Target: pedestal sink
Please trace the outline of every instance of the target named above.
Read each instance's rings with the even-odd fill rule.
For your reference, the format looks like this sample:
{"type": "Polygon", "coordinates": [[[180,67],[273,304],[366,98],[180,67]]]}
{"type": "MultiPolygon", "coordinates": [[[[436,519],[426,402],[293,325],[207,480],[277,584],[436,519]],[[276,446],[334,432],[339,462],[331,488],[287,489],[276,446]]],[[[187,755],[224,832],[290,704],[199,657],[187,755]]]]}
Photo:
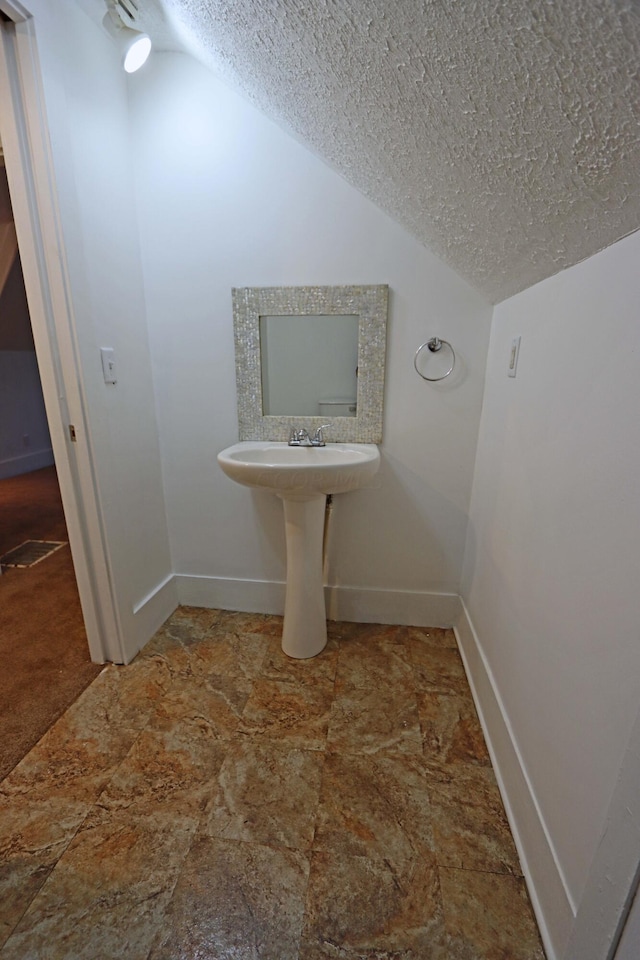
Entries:
{"type": "Polygon", "coordinates": [[[290,447],[286,443],[263,441],[242,441],[218,454],[218,462],[227,476],[241,484],[267,490],[283,499],[287,556],[287,576],[282,648],[287,655],[300,659],[312,657],[321,652],[327,641],[325,604],[322,577],[322,548],[326,495],[352,491],[366,484],[378,469],[380,460],[378,448],[375,444],[330,443],[322,447],[290,447]]]}

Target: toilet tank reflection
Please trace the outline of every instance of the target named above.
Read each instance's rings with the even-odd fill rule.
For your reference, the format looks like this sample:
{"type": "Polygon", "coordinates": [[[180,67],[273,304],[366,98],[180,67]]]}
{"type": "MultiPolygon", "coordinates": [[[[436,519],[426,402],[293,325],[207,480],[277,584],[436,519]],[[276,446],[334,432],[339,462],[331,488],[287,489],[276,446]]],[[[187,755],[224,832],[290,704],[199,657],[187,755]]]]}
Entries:
{"type": "Polygon", "coordinates": [[[325,415],[319,405],[325,403],[342,405],[326,411],[327,416],[356,416],[359,316],[353,315],[262,316],[259,322],[263,413],[270,416],[306,416],[325,415]]]}

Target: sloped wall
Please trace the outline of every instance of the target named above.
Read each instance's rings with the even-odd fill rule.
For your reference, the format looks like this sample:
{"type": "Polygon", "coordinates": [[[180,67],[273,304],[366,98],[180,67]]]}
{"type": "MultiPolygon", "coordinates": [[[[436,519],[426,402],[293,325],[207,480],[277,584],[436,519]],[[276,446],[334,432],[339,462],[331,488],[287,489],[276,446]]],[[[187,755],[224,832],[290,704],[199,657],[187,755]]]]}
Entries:
{"type": "Polygon", "coordinates": [[[460,628],[472,674],[511,801],[513,815],[551,940],[560,957],[580,903],[640,700],[640,608],[638,546],[640,523],[640,417],[639,342],[638,325],[640,233],[636,233],[583,263],[512,298],[495,308],[471,509],[463,594],[469,616],[460,628]],[[511,339],[522,336],[516,379],[506,377],[511,339]]]}

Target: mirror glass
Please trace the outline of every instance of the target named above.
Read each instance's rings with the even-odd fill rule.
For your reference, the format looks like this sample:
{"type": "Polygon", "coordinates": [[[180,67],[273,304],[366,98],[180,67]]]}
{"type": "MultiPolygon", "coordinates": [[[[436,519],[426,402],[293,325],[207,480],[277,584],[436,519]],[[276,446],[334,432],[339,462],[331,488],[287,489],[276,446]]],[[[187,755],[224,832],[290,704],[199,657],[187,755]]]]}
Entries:
{"type": "Polygon", "coordinates": [[[262,395],[263,415],[317,416],[356,416],[357,406],[358,329],[360,317],[339,315],[312,315],[308,316],[260,316],[260,340],[262,395]]]}
{"type": "Polygon", "coordinates": [[[313,431],[323,424],[331,424],[325,432],[327,441],[377,443],[381,442],[388,297],[387,285],[311,287],[247,287],[232,289],[233,305],[239,435],[240,440],[287,440],[293,427],[313,431]]]}

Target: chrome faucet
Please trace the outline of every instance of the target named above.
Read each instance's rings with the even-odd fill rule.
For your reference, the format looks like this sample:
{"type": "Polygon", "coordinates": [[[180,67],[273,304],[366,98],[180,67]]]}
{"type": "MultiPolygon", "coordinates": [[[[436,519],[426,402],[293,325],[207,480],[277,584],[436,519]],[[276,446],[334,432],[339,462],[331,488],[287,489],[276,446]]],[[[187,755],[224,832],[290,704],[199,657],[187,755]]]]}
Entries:
{"type": "Polygon", "coordinates": [[[304,428],[297,429],[291,428],[288,444],[290,446],[303,446],[322,447],[326,446],[323,431],[332,424],[325,424],[318,427],[312,438],[309,434],[308,430],[304,428]]]}
{"type": "Polygon", "coordinates": [[[307,446],[311,445],[311,440],[308,432],[305,428],[297,429],[293,427],[290,432],[288,443],[289,446],[307,446]]]}

